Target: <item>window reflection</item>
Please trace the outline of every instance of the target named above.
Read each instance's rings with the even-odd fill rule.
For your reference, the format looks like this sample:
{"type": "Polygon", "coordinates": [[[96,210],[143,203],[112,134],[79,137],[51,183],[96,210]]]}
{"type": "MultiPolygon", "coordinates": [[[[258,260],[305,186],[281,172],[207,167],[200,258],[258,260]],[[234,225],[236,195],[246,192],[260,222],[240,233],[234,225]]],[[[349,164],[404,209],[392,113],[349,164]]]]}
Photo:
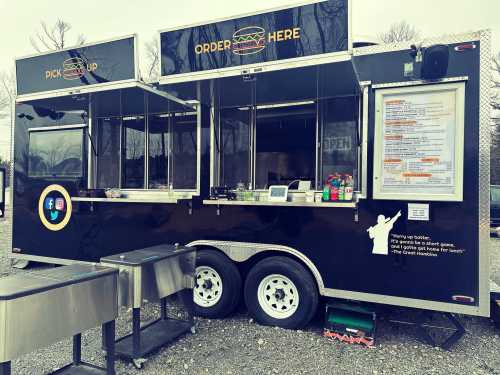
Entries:
{"type": "Polygon", "coordinates": [[[28,168],[30,177],[41,177],[76,178],[82,177],[83,173],[83,128],[78,129],[71,129],[47,131],[35,131],[30,133],[29,146],[29,163],[28,168]]]}
{"type": "Polygon", "coordinates": [[[357,127],[358,127],[356,115],[357,113],[357,101],[355,97],[348,97],[323,100],[323,107],[322,152],[322,182],[324,185],[329,175],[340,174],[346,174],[357,177],[358,136],[357,127]]]}
{"type": "Polygon", "coordinates": [[[170,136],[168,128],[168,119],[167,115],[155,115],[149,117],[149,189],[168,189],[168,169],[170,142],[170,136]]]}
{"type": "Polygon", "coordinates": [[[119,186],[119,167],[120,145],[120,132],[121,118],[103,118],[97,120],[97,188],[113,188],[119,186]]]}
{"type": "Polygon", "coordinates": [[[123,117],[123,149],[122,156],[123,160],[122,169],[122,188],[144,188],[145,167],[144,163],[145,151],[145,122],[143,116],[138,116],[134,117],[123,117]]]}
{"type": "Polygon", "coordinates": [[[175,114],[172,118],[172,166],[171,179],[174,189],[195,189],[197,184],[197,119],[196,114],[175,114]]]}
{"type": "Polygon", "coordinates": [[[221,156],[221,163],[220,180],[222,185],[232,188],[236,188],[238,183],[242,183],[246,186],[248,186],[250,179],[250,127],[251,111],[247,108],[232,108],[230,109],[225,109],[221,111],[221,138],[220,142],[221,156]]]}

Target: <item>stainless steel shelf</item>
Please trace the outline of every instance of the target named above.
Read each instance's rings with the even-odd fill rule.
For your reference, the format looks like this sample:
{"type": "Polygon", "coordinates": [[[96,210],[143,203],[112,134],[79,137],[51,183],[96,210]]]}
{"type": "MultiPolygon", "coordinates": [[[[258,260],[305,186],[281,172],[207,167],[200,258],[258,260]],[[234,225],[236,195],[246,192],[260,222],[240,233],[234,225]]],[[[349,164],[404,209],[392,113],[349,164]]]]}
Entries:
{"type": "Polygon", "coordinates": [[[150,199],[141,199],[137,198],[133,199],[129,198],[98,198],[76,197],[71,197],[72,202],[92,202],[115,203],[145,203],[168,204],[176,204],[179,200],[175,198],[167,199],[162,199],[164,198],[154,200],[150,199]]]}
{"type": "Polygon", "coordinates": [[[203,203],[207,205],[222,205],[245,206],[270,206],[293,207],[301,207],[324,208],[356,208],[357,204],[354,202],[322,202],[320,203],[316,202],[312,203],[302,202],[277,202],[255,201],[240,201],[218,200],[204,200],[203,203]]]}

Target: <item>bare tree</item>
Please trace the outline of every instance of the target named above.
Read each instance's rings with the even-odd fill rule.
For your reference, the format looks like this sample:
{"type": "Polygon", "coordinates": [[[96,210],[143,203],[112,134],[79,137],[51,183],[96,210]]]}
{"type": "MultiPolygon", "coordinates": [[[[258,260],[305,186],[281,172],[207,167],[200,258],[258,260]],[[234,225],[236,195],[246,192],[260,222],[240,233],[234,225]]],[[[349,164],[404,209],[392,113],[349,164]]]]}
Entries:
{"type": "MultiPolygon", "coordinates": [[[[54,25],[48,26],[46,22],[42,21],[41,24],[41,28],[34,37],[30,37],[30,42],[35,50],[39,52],[63,49],[68,46],[68,34],[72,28],[71,24],[59,18],[54,25]]],[[[85,37],[81,34],[79,34],[74,45],[82,45],[85,41],[85,37]]]]}
{"type": "MultiPolygon", "coordinates": [[[[492,89],[491,106],[494,111],[500,111],[500,52],[495,56],[493,57],[492,62],[492,89]]],[[[500,116],[500,113],[497,115],[500,116]]]]}
{"type": "Polygon", "coordinates": [[[379,34],[379,39],[383,42],[387,44],[391,43],[395,43],[407,41],[411,41],[419,39],[421,34],[419,30],[405,21],[400,21],[402,22],[395,23],[391,25],[388,31],[379,34]]]}
{"type": "Polygon", "coordinates": [[[158,42],[156,38],[154,38],[145,43],[146,61],[146,78],[148,82],[156,82],[159,78],[159,72],[160,54],[158,42]]]}
{"type": "Polygon", "coordinates": [[[16,93],[15,92],[16,88],[14,71],[6,72],[0,72],[0,118],[7,117],[10,112],[12,108],[11,106],[15,97],[16,93]]]}

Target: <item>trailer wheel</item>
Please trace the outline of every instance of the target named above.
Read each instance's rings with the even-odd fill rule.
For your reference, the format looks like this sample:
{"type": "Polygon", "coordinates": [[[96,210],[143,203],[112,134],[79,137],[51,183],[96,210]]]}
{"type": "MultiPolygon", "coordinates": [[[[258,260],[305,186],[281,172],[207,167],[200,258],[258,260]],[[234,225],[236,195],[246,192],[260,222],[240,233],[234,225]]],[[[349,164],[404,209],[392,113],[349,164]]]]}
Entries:
{"type": "Polygon", "coordinates": [[[265,259],[256,264],[248,274],[245,284],[245,301],[249,312],[259,324],[277,326],[289,329],[301,328],[308,324],[317,310],[318,302],[318,293],[316,284],[309,272],[297,261],[284,257],[277,256],[265,259]]]}
{"type": "Polygon", "coordinates": [[[241,277],[237,268],[233,262],[224,255],[217,251],[213,250],[200,250],[197,255],[195,278],[195,283],[193,291],[194,305],[195,315],[202,317],[216,319],[225,317],[234,311],[238,304],[240,298],[242,285],[241,277]]]}

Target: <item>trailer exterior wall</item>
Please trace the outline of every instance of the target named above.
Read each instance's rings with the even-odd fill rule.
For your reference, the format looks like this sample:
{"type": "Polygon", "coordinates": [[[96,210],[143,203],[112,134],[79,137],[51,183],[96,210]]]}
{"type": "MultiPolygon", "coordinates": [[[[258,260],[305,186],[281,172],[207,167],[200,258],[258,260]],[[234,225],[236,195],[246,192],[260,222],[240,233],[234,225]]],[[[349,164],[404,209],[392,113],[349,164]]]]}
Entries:
{"type": "MultiPolygon", "coordinates": [[[[317,280],[322,294],[330,296],[488,316],[481,279],[488,272],[487,247],[478,247],[484,235],[484,161],[484,99],[480,99],[480,88],[484,88],[483,64],[488,41],[477,40],[477,34],[463,41],[476,40],[477,49],[461,54],[452,54],[448,77],[468,77],[466,100],[465,194],[463,203],[431,203],[431,223],[416,223],[399,220],[394,228],[394,233],[424,234],[435,241],[453,243],[457,249],[465,249],[464,254],[437,258],[392,256],[380,258],[371,254],[371,241],[365,231],[375,223],[380,213],[390,217],[400,210],[406,213],[407,202],[372,200],[372,188],[368,186],[368,199],[360,201],[357,210],[352,208],[262,207],[228,206],[219,208],[202,204],[201,199],[193,199],[193,211],[188,205],[124,203],[76,203],[73,219],[65,230],[60,232],[49,232],[41,224],[35,208],[41,192],[51,181],[28,179],[22,150],[26,149],[27,126],[18,121],[15,129],[16,147],[14,193],[14,233],[13,246],[21,257],[66,261],[96,261],[104,256],[166,242],[188,243],[199,240],[233,242],[236,248],[238,242],[250,249],[254,243],[272,250],[284,246],[295,250],[311,263],[318,272],[317,280]],[[471,296],[474,303],[459,303],[451,298],[457,295],[471,296]]],[[[395,83],[409,81],[402,76],[402,64],[408,61],[409,49],[375,54],[358,55],[354,60],[361,80],[377,83],[395,83]]],[[[374,114],[374,90],[369,91],[368,156],[373,154],[374,114]]],[[[78,192],[78,181],[59,181],[74,197],[78,192]]],[[[201,143],[207,145],[211,135],[205,122],[201,143]]],[[[367,164],[369,182],[372,176],[372,156],[367,164]]],[[[202,160],[207,160],[209,153],[208,147],[204,146],[202,160]]],[[[210,117],[206,113],[204,122],[210,117]]]]}

